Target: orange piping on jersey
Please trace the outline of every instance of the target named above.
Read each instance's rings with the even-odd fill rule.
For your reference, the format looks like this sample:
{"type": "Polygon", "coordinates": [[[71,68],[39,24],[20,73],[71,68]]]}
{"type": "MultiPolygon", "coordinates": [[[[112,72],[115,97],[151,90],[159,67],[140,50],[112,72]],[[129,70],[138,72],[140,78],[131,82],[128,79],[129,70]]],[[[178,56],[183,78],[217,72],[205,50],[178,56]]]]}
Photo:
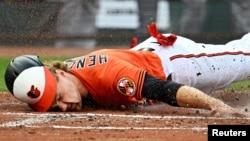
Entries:
{"type": "Polygon", "coordinates": [[[226,55],[241,55],[239,54],[250,56],[250,53],[249,52],[247,53],[240,51],[236,52],[228,52],[214,53],[210,54],[202,53],[195,55],[196,54],[192,54],[182,55],[184,54],[175,55],[171,57],[170,58],[171,61],[176,59],[183,58],[197,58],[206,56],[207,57],[221,56],[226,55]]]}
{"type": "Polygon", "coordinates": [[[138,85],[137,89],[138,88],[136,95],[136,97],[138,100],[142,100],[143,99],[142,92],[143,85],[145,77],[146,71],[142,71],[139,75],[138,82],[137,86],[138,85]]]}

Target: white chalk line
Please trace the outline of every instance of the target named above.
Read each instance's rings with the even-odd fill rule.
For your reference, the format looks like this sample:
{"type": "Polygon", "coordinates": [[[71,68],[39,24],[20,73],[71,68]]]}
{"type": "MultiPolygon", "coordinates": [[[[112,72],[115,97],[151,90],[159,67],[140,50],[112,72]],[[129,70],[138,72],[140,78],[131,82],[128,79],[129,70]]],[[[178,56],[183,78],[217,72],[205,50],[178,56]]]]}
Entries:
{"type": "Polygon", "coordinates": [[[53,128],[60,129],[74,129],[91,130],[187,130],[204,131],[208,129],[205,127],[114,127],[110,126],[106,127],[98,127],[84,126],[86,127],[78,126],[53,126],[53,128]]]}
{"type": "Polygon", "coordinates": [[[186,116],[182,115],[176,116],[167,116],[161,115],[163,116],[151,115],[141,115],[143,114],[135,115],[117,114],[107,114],[89,113],[52,113],[19,113],[6,112],[0,114],[7,115],[21,116],[28,117],[65,117],[75,117],[73,118],[82,117],[87,117],[91,116],[96,117],[112,117],[129,118],[139,118],[156,119],[220,119],[239,119],[250,120],[250,117],[246,117],[242,118],[238,117],[217,117],[195,116],[186,116]]]}
{"type": "MultiPolygon", "coordinates": [[[[56,129],[69,129],[86,130],[184,130],[201,131],[207,131],[207,127],[123,127],[107,126],[103,127],[103,126],[96,127],[92,126],[64,126],[55,125],[51,126],[48,126],[56,129]]],[[[44,126],[35,126],[31,125],[27,125],[24,127],[33,128],[41,128],[44,126]]]]}
{"type": "MultiPolygon", "coordinates": [[[[78,118],[99,117],[111,117],[130,118],[134,118],[155,119],[193,119],[191,120],[200,119],[241,119],[239,118],[235,118],[231,117],[225,118],[212,117],[194,116],[168,116],[146,115],[134,115],[112,114],[106,114],[84,113],[58,113],[54,114],[50,113],[15,113],[7,112],[1,114],[6,115],[10,115],[26,117],[32,117],[27,119],[14,121],[10,121],[5,123],[0,124],[0,127],[6,128],[11,127],[17,127],[21,126],[31,128],[41,128],[44,126],[37,126],[33,124],[46,123],[53,121],[60,121],[65,119],[74,118],[78,118]]],[[[208,129],[205,127],[181,127],[183,126],[177,127],[122,127],[104,126],[106,127],[101,126],[97,127],[91,126],[63,126],[54,125],[50,126],[50,127],[58,129],[79,129],[86,130],[84,129],[93,130],[99,129],[104,130],[132,130],[130,129],[137,130],[186,130],[203,131],[208,129]]],[[[244,120],[250,120],[250,118],[244,118],[244,120]]]]}

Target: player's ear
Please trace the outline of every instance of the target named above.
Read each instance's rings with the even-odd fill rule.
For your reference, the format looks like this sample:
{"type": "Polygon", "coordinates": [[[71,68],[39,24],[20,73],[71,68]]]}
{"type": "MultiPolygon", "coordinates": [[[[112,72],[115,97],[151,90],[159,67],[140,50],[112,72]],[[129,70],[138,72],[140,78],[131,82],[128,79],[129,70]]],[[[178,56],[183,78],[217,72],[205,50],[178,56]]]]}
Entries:
{"type": "Polygon", "coordinates": [[[65,75],[65,71],[64,71],[60,69],[56,69],[55,72],[57,75],[60,75],[64,77],[65,75]]]}

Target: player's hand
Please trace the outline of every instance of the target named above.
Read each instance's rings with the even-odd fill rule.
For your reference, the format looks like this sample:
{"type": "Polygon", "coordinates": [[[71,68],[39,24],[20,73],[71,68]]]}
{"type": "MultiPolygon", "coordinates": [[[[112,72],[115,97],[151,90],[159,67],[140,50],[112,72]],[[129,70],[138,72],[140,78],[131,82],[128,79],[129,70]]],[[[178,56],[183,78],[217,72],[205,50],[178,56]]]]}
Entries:
{"type": "Polygon", "coordinates": [[[224,104],[222,104],[219,106],[214,107],[210,110],[213,111],[210,113],[214,116],[219,117],[248,117],[250,116],[246,113],[241,112],[238,110],[228,105],[223,103],[224,104]]]}

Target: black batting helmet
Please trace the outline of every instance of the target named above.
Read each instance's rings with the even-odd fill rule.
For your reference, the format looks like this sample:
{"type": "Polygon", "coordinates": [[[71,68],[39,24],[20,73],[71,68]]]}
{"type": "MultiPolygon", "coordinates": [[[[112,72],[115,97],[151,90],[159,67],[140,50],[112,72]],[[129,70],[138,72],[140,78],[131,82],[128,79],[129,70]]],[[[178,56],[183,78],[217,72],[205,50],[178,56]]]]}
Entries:
{"type": "Polygon", "coordinates": [[[15,80],[20,73],[26,69],[37,66],[44,66],[42,62],[39,60],[39,56],[33,55],[21,55],[11,60],[7,67],[5,74],[5,83],[9,91],[13,94],[13,84],[15,80]]]}

